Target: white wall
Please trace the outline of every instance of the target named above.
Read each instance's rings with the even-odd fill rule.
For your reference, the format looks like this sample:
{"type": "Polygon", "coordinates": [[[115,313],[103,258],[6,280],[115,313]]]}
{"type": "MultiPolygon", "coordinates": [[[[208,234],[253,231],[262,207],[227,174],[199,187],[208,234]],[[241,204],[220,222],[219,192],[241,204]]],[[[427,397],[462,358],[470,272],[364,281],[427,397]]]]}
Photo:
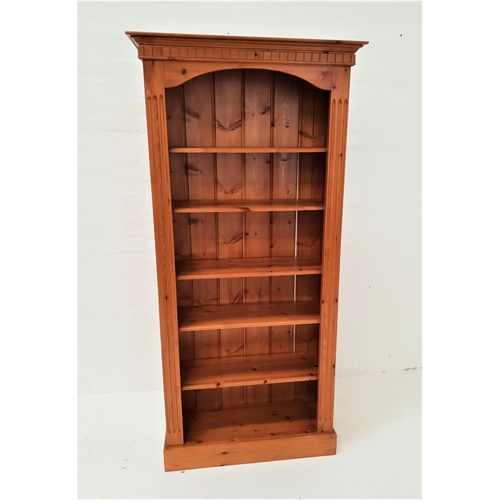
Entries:
{"type": "Polygon", "coordinates": [[[343,231],[337,367],[339,375],[370,371],[397,370],[421,366],[421,4],[416,2],[333,2],[261,3],[120,2],[78,4],[78,128],[79,324],[78,347],[79,393],[145,390],[161,387],[161,376],[153,232],[141,63],[137,58],[136,49],[124,34],[125,30],[234,35],[367,40],[371,43],[358,52],[356,65],[352,70],[343,231]]]}

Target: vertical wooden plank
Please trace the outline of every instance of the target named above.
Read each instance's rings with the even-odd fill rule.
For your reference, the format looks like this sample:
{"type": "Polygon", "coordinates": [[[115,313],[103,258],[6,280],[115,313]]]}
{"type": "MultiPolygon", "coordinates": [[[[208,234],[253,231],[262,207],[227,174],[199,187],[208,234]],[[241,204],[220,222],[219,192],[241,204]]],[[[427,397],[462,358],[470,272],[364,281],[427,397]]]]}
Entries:
{"type": "MultiPolygon", "coordinates": [[[[184,85],[184,98],[186,146],[213,146],[213,110],[212,105],[213,87],[211,75],[203,75],[188,81],[184,85]]],[[[215,179],[213,159],[213,154],[187,154],[187,161],[189,199],[215,199],[215,179]]],[[[189,214],[189,219],[191,247],[191,255],[193,259],[208,259],[217,257],[216,232],[216,223],[215,214],[189,214]]],[[[194,334],[195,359],[219,357],[220,351],[219,335],[215,329],[211,331],[198,332],[194,334]]],[[[218,304],[218,284],[216,279],[210,280],[193,280],[193,305],[218,304]]],[[[219,389],[203,391],[196,391],[197,408],[215,408],[219,406],[219,389]]]]}
{"type": "MultiPolygon", "coordinates": [[[[259,70],[245,70],[244,133],[244,145],[248,147],[271,146],[271,72],[259,70]]],[[[270,154],[246,154],[245,159],[244,199],[271,199],[270,154]]],[[[243,216],[245,221],[244,244],[244,257],[267,257],[270,253],[270,213],[247,213],[243,216]]],[[[247,328],[245,338],[245,354],[250,355],[265,354],[269,353],[269,326],[258,328],[247,328]]],[[[269,289],[270,279],[267,277],[245,278],[244,295],[244,302],[269,302],[269,289]]],[[[246,388],[246,403],[268,402],[269,398],[269,387],[262,386],[250,386],[246,388]]]]}
{"type": "Polygon", "coordinates": [[[167,427],[166,438],[166,446],[183,444],[182,400],[181,395],[178,328],[177,317],[176,288],[174,250],[173,225],[171,201],[169,161],[167,147],[167,123],[163,63],[159,62],[143,61],[150,165],[156,254],[159,303],[160,331],[162,350],[163,381],[167,427]]]}
{"type": "MultiPolygon", "coordinates": [[[[167,127],[169,147],[181,147],[185,145],[184,89],[183,85],[166,89],[167,113],[167,127]]],[[[171,196],[173,200],[189,200],[188,184],[185,155],[174,154],[169,156],[171,196]]],[[[173,221],[175,256],[175,260],[185,260],[191,258],[190,241],[189,214],[177,214],[173,213],[173,221]]],[[[194,358],[194,332],[180,332],[179,338],[180,362],[194,358]]],[[[177,303],[178,307],[192,305],[192,281],[177,281],[177,303]]],[[[195,392],[185,390],[182,394],[182,402],[183,408],[194,408],[196,404],[195,392]]]]}
{"type": "MultiPolygon", "coordinates": [[[[314,257],[321,258],[322,242],[323,218],[321,212],[298,212],[297,231],[297,257],[314,257]]],[[[299,199],[322,199],[323,184],[316,183],[314,177],[324,177],[325,164],[323,155],[311,154],[306,154],[301,157],[299,173],[299,199]]],[[[318,347],[319,325],[297,325],[295,333],[295,352],[311,351],[317,352],[318,347]]],[[[319,301],[320,289],[320,275],[315,275],[296,276],[296,301],[319,301]]],[[[295,398],[300,400],[315,398],[317,393],[317,381],[296,384],[295,398]]]]}
{"type": "MultiPolygon", "coordinates": [[[[173,87],[166,89],[167,109],[167,118],[168,140],[169,147],[180,147],[185,146],[185,135],[184,100],[184,86],[173,87]]],[[[186,155],[176,154],[171,154],[169,158],[170,173],[171,195],[173,200],[185,200],[189,199],[188,182],[186,164],[186,155]]],[[[191,258],[190,243],[189,214],[179,214],[173,213],[175,257],[176,260],[186,260],[191,258]]],[[[187,297],[191,298],[191,282],[180,282],[177,284],[178,306],[186,305],[190,305],[190,301],[187,297]]]]}
{"type": "Polygon", "coordinates": [[[322,259],[323,267],[321,293],[318,383],[318,409],[317,426],[319,432],[332,432],[333,426],[334,396],[334,384],[337,334],[338,300],[340,261],[341,235],[346,146],[350,68],[346,67],[332,67],[332,90],[330,94],[329,117],[329,127],[330,133],[328,139],[327,166],[325,184],[325,196],[326,204],[324,213],[323,248],[323,254],[322,259]]]}
{"type": "MultiPolygon", "coordinates": [[[[185,123],[183,106],[184,104],[184,86],[180,86],[166,89],[168,141],[169,147],[180,147],[185,146],[185,123]]],[[[185,200],[189,199],[188,183],[186,165],[186,155],[180,154],[171,154],[169,158],[171,188],[172,200],[185,200]]],[[[190,246],[189,235],[188,214],[173,214],[174,226],[174,237],[176,260],[184,260],[190,258],[189,244],[190,246]]]]}
{"type": "MultiPolygon", "coordinates": [[[[298,212],[297,233],[297,256],[321,258],[322,245],[323,215],[321,211],[298,212]]],[[[322,199],[324,187],[325,156],[316,154],[303,154],[301,158],[301,163],[299,171],[299,199],[322,199]]],[[[296,277],[296,300],[319,301],[320,289],[320,275],[306,275],[296,277]]],[[[310,339],[315,345],[305,349],[297,347],[306,340],[296,333],[296,350],[300,351],[307,350],[316,350],[316,339],[310,339]]],[[[301,325],[296,328],[302,332],[311,331],[317,331],[317,325],[301,325]]]]}
{"type": "MultiPolygon", "coordinates": [[[[304,147],[321,147],[326,145],[326,138],[328,111],[328,92],[316,88],[307,82],[303,81],[301,87],[301,102],[300,145],[304,147]]],[[[306,153],[300,155],[299,164],[299,199],[323,199],[324,193],[325,154],[318,154],[306,153]]],[[[298,212],[297,227],[297,256],[321,258],[323,221],[322,212],[298,212]]],[[[317,352],[319,331],[318,325],[296,325],[295,352],[312,351],[317,352]]],[[[320,287],[320,276],[316,275],[296,277],[296,300],[319,301],[320,287]]],[[[317,381],[296,384],[295,399],[310,399],[317,396],[317,381]]]]}
{"type": "Polygon", "coordinates": [[[301,99],[300,136],[300,145],[304,147],[327,147],[327,142],[328,111],[329,101],[329,92],[315,87],[305,81],[301,81],[301,99]]]}
{"type": "MultiPolygon", "coordinates": [[[[180,86],[166,89],[167,109],[167,118],[168,140],[169,147],[181,147],[185,145],[184,92],[184,86],[180,86]]],[[[189,199],[188,183],[186,165],[186,155],[177,154],[169,155],[171,194],[173,200],[185,200],[189,199]]],[[[190,259],[190,233],[188,221],[189,219],[189,214],[179,214],[173,213],[175,256],[176,260],[185,260],[190,259]]],[[[191,303],[186,301],[186,296],[190,298],[192,286],[189,282],[180,282],[177,284],[178,300],[178,306],[189,305],[191,303]],[[180,303],[182,297],[184,302],[180,303]]]]}
{"type": "Polygon", "coordinates": [[[295,382],[295,392],[294,394],[295,400],[304,401],[312,401],[317,402],[317,381],[305,381],[303,382],[295,382]]]}
{"type": "Polygon", "coordinates": [[[278,147],[298,147],[299,120],[300,80],[293,76],[277,72],[274,72],[274,95],[273,118],[273,146],[278,147]]]}
{"type": "MultiPolygon", "coordinates": [[[[198,331],[194,332],[195,359],[213,358],[218,356],[219,351],[218,338],[218,334],[217,330],[208,330],[204,331],[198,331]]],[[[206,390],[199,390],[195,391],[196,395],[196,407],[199,409],[216,409],[220,408],[220,389],[208,389],[206,390]]]]}
{"type": "MultiPolygon", "coordinates": [[[[215,110],[215,142],[217,147],[242,147],[242,70],[219,71],[214,74],[215,110]]],[[[242,199],[242,163],[240,154],[216,154],[216,171],[217,199],[221,200],[242,199]]],[[[217,235],[218,257],[222,259],[243,257],[243,215],[239,213],[219,213],[217,217],[217,235]]],[[[244,355],[244,328],[237,329],[221,329],[220,334],[220,357],[244,355]]],[[[219,304],[238,303],[243,302],[243,279],[219,279],[219,304]]],[[[244,403],[244,387],[239,387],[221,389],[221,406],[232,406],[244,403]]]]}
{"type": "MultiPolygon", "coordinates": [[[[285,74],[275,73],[274,84],[273,129],[273,145],[279,147],[298,146],[300,80],[285,74]]],[[[273,159],[272,172],[272,199],[296,199],[297,193],[297,154],[275,154],[273,159]]],[[[271,256],[295,256],[295,238],[296,212],[279,212],[271,214],[271,256]]],[[[293,352],[294,346],[294,325],[271,328],[271,353],[288,352],[293,352]]],[[[272,277],[271,282],[271,301],[294,301],[294,276],[272,277]]],[[[292,400],[294,384],[279,384],[271,387],[271,400],[292,400]]]]}

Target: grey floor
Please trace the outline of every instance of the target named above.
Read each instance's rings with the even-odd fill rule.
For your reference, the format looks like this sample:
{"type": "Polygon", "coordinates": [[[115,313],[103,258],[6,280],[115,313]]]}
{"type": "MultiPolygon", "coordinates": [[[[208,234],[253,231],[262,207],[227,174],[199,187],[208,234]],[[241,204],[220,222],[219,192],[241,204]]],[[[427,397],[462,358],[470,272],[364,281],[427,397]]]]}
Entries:
{"type": "Polygon", "coordinates": [[[164,425],[162,392],[156,391],[79,396],[78,498],[118,498],[320,498],[421,498],[421,370],[406,371],[337,377],[336,391],[335,429],[338,435],[337,456],[312,458],[167,473],[163,472],[162,449],[164,425]]]}

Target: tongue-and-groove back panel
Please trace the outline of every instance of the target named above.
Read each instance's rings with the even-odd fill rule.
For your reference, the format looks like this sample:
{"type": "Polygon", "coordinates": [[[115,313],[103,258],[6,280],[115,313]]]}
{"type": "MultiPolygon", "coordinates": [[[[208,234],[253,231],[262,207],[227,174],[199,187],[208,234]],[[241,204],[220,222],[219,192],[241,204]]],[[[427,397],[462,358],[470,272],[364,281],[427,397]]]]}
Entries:
{"type": "MultiPolygon", "coordinates": [[[[212,73],[197,77],[178,87],[166,89],[168,138],[170,147],[299,147],[326,147],[328,93],[290,75],[271,71],[238,69],[212,73]]],[[[325,163],[325,153],[278,154],[266,153],[251,154],[171,153],[170,158],[172,200],[303,199],[323,199],[325,163]]],[[[321,211],[304,212],[222,213],[173,214],[176,259],[213,259],[284,256],[321,257],[323,220],[321,211]]],[[[179,333],[181,360],[317,350],[318,325],[289,325],[189,332],[179,333]]],[[[302,300],[319,301],[320,275],[301,276],[229,278],[178,281],[177,288],[178,306],[302,300]]],[[[313,381],[269,385],[188,391],[183,392],[184,408],[217,408],[258,402],[315,398],[317,382],[313,381]]]]}

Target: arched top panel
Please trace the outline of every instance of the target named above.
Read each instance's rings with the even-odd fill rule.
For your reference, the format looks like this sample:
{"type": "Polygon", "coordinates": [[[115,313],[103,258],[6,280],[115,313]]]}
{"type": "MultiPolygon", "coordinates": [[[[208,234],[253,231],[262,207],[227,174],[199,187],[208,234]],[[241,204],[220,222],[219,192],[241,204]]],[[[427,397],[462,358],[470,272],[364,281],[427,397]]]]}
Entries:
{"type": "MultiPolygon", "coordinates": [[[[188,78],[188,73],[184,83],[166,88],[169,146],[173,161],[178,161],[177,154],[184,151],[216,153],[221,148],[226,148],[228,153],[237,153],[239,148],[246,148],[248,153],[284,153],[288,152],[325,153],[327,145],[328,113],[330,92],[319,88],[296,76],[277,71],[264,70],[253,67],[248,69],[236,68],[209,72],[188,78]]],[[[227,185],[225,190],[233,196],[240,192],[233,187],[227,185]]],[[[195,167],[189,174],[197,176],[199,168],[195,167]]],[[[230,163],[234,164],[237,159],[232,158],[230,163]]]]}
{"type": "Polygon", "coordinates": [[[356,63],[356,51],[368,43],[364,41],[318,40],[288,38],[284,39],[256,37],[247,37],[131,32],[126,32],[138,50],[138,56],[144,63],[149,62],[163,65],[165,69],[165,84],[167,89],[180,85],[197,76],[216,71],[232,69],[262,69],[280,72],[299,77],[317,87],[324,90],[333,90],[332,73],[340,67],[346,72],[356,63]]]}
{"type": "MultiPolygon", "coordinates": [[[[323,90],[331,90],[332,86],[332,67],[327,65],[311,65],[303,66],[274,63],[264,63],[254,62],[250,63],[234,62],[212,62],[208,63],[200,62],[164,61],[164,82],[166,88],[175,87],[184,83],[191,79],[201,75],[214,72],[235,69],[254,69],[274,71],[291,75],[304,80],[316,87],[323,90]]],[[[344,71],[348,71],[347,67],[344,71]]]]}

